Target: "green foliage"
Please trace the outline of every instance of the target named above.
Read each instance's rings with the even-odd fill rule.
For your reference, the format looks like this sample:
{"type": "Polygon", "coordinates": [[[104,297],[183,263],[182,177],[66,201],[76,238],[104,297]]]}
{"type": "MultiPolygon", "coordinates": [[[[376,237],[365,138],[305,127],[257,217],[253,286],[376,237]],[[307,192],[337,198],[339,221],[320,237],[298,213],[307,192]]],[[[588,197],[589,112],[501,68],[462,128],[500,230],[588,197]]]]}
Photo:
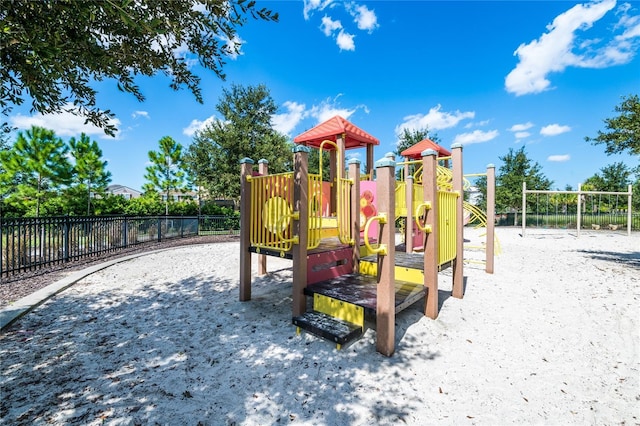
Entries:
{"type": "Polygon", "coordinates": [[[192,200],[181,200],[183,201],[178,201],[174,203],[170,204],[169,215],[198,215],[198,205],[196,201],[192,200]]]}
{"type": "MultiPolygon", "coordinates": [[[[439,136],[435,133],[431,134],[428,128],[426,127],[422,129],[416,129],[410,130],[405,128],[399,138],[396,149],[393,153],[398,157],[398,161],[400,161],[401,153],[402,152],[410,148],[425,139],[429,139],[437,144],[441,143],[439,136]]],[[[396,175],[397,179],[403,179],[404,175],[404,166],[396,171],[396,175]]],[[[413,174],[419,166],[412,164],[408,167],[409,176],[413,174]]]]}
{"type": "Polygon", "coordinates": [[[94,199],[92,203],[94,208],[94,215],[120,215],[125,214],[126,209],[130,201],[119,195],[108,194],[103,197],[94,199]]]}
{"type": "Polygon", "coordinates": [[[633,94],[628,96],[623,96],[621,104],[616,106],[615,111],[620,114],[616,117],[604,119],[607,132],[598,131],[598,135],[595,138],[585,137],[585,140],[594,144],[604,144],[606,155],[628,152],[632,155],[640,155],[640,101],[638,95],[633,94]]]}
{"type": "Polygon", "coordinates": [[[405,128],[400,136],[397,144],[397,148],[395,152],[396,156],[401,156],[401,152],[402,152],[427,138],[431,140],[437,144],[441,144],[440,137],[434,133],[430,133],[429,129],[425,127],[426,128],[420,129],[414,129],[412,130],[405,128]]]}
{"type": "Polygon", "coordinates": [[[161,215],[166,213],[165,205],[160,198],[157,193],[148,193],[143,196],[129,200],[125,208],[124,214],[136,216],[161,215]]]}
{"type": "Polygon", "coordinates": [[[627,165],[621,162],[618,162],[605,167],[600,170],[602,174],[597,173],[585,180],[584,184],[582,186],[583,191],[584,190],[620,192],[626,192],[631,181],[632,171],[627,165]]]}
{"type": "Polygon", "coordinates": [[[237,211],[230,207],[220,206],[216,204],[211,202],[206,202],[201,207],[201,214],[204,215],[227,216],[239,215],[239,211],[237,211]]]}
{"type": "MultiPolygon", "coordinates": [[[[161,71],[171,79],[170,87],[175,90],[186,86],[194,95],[198,102],[202,103],[200,78],[191,71],[190,62],[197,58],[200,65],[211,70],[222,79],[226,78],[222,70],[227,55],[238,53],[240,46],[235,30],[246,23],[246,15],[266,21],[278,21],[278,15],[265,8],[257,8],[255,1],[233,0],[188,0],[184,1],[150,0],[130,1],[74,0],[41,1],[25,0],[12,0],[3,5],[0,15],[0,79],[2,83],[0,91],[0,107],[5,117],[11,111],[12,105],[21,105],[27,97],[32,99],[32,110],[43,114],[69,111],[104,129],[107,134],[113,135],[117,129],[109,120],[115,115],[108,110],[100,110],[96,104],[96,90],[89,85],[92,80],[115,79],[119,90],[133,94],[139,101],[145,98],[133,78],[139,75],[152,76],[161,71]],[[179,54],[185,47],[189,50],[188,54],[179,54]]],[[[3,123],[1,128],[6,129],[8,123],[3,123]]]]}
{"type": "Polygon", "coordinates": [[[3,151],[0,155],[0,160],[6,172],[3,181],[12,183],[13,186],[2,185],[4,192],[2,197],[8,203],[22,205],[25,211],[31,212],[36,216],[40,216],[40,207],[45,200],[51,197],[65,185],[71,182],[72,168],[66,157],[68,148],[61,138],[56,137],[53,131],[34,126],[24,133],[19,132],[15,143],[11,149],[3,151]]]}
{"type": "MultiPolygon", "coordinates": [[[[311,149],[308,158],[308,167],[309,173],[318,174],[320,173],[320,168],[319,164],[320,160],[320,150],[316,149],[311,149]]],[[[322,161],[323,165],[322,169],[323,181],[330,181],[330,151],[324,151],[322,157],[322,161]]]]}
{"type": "MultiPolygon", "coordinates": [[[[534,190],[549,190],[553,182],[546,178],[542,172],[541,167],[537,162],[533,163],[527,156],[523,146],[515,152],[511,147],[508,153],[503,157],[498,157],[503,163],[496,172],[496,211],[501,212],[513,210],[520,210],[522,206],[522,185],[525,180],[527,184],[527,189],[534,190]]],[[[486,177],[481,177],[476,180],[476,184],[482,195],[480,202],[481,206],[486,208],[486,194],[487,184],[486,177]]]]}
{"type": "MultiPolygon", "coordinates": [[[[86,215],[90,215],[91,211],[91,200],[96,195],[104,196],[106,188],[111,180],[111,173],[106,170],[107,162],[102,160],[102,152],[96,141],[91,141],[88,136],[82,133],[78,141],[73,137],[69,140],[70,152],[71,156],[75,161],[73,172],[74,192],[73,197],[74,201],[79,199],[84,201],[86,208],[86,215]]],[[[76,207],[73,211],[80,211],[76,207]]]]}
{"type": "Polygon", "coordinates": [[[186,192],[189,188],[186,182],[185,162],[183,162],[182,151],[183,147],[170,137],[166,136],[159,140],[160,151],[149,151],[148,154],[151,165],[146,168],[145,178],[147,182],[142,188],[147,192],[157,191],[163,194],[165,201],[165,214],[169,213],[169,204],[173,202],[173,195],[178,192],[186,192]]]}
{"type": "Polygon", "coordinates": [[[271,128],[271,116],[277,112],[277,106],[264,85],[243,87],[239,85],[233,85],[230,90],[225,88],[216,109],[223,117],[196,134],[193,142],[188,149],[187,160],[189,171],[197,185],[206,189],[212,197],[232,199],[238,199],[240,194],[239,161],[248,156],[256,161],[264,158],[269,162],[269,173],[278,173],[291,170],[292,166],[291,146],[286,137],[271,128]]]}

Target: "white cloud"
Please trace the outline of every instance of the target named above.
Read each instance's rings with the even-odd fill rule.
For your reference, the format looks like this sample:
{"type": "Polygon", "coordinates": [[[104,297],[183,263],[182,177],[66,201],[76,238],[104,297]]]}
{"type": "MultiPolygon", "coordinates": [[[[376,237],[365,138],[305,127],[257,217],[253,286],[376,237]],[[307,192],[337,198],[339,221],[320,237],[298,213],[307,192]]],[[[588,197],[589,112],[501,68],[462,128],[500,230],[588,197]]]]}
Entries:
{"type": "Polygon", "coordinates": [[[309,19],[313,11],[318,10],[323,10],[332,4],[334,0],[304,0],[303,13],[305,21],[309,19]]]}
{"type": "Polygon", "coordinates": [[[484,131],[478,130],[468,133],[464,133],[456,135],[454,139],[454,143],[460,143],[464,145],[487,142],[491,140],[496,138],[500,133],[496,130],[484,131]]]}
{"type": "Polygon", "coordinates": [[[354,35],[347,33],[341,30],[337,37],[336,42],[340,49],[340,50],[344,50],[355,51],[354,35]]]}
{"type": "Polygon", "coordinates": [[[552,155],[548,156],[547,161],[554,162],[565,162],[570,160],[570,155],[566,154],[562,155],[552,155]]]}
{"type": "MultiPolygon", "coordinates": [[[[98,136],[104,139],[115,139],[105,134],[103,129],[97,127],[90,123],[85,124],[85,117],[66,112],[48,114],[44,115],[39,112],[32,116],[26,116],[21,114],[17,114],[9,118],[10,125],[19,129],[28,129],[32,126],[37,126],[52,130],[59,136],[79,136],[82,132],[89,136],[98,136]]],[[[109,124],[114,125],[119,131],[121,123],[119,119],[116,118],[109,120],[109,124]]],[[[73,104],[68,104],[63,108],[68,109],[73,109],[73,104]]]]}
{"type": "Polygon", "coordinates": [[[475,122],[471,122],[465,125],[464,128],[468,128],[467,129],[475,127],[482,127],[488,125],[490,122],[490,120],[482,120],[484,121],[475,122]]]}
{"type": "Polygon", "coordinates": [[[555,124],[551,124],[541,128],[540,133],[543,136],[554,136],[571,131],[571,127],[564,125],[555,124]]]}
{"type": "Polygon", "coordinates": [[[510,129],[507,130],[514,132],[524,131],[529,129],[534,126],[534,124],[530,122],[528,122],[526,123],[517,124],[513,125],[510,129]]]}
{"type": "Polygon", "coordinates": [[[615,37],[604,46],[599,47],[601,40],[576,41],[576,33],[580,30],[584,32],[588,30],[617,4],[615,0],[603,0],[577,5],[556,17],[552,23],[547,26],[547,31],[538,39],[519,46],[514,53],[520,61],[505,79],[506,91],[519,95],[538,93],[550,89],[551,83],[547,77],[551,72],[563,72],[568,66],[591,68],[602,68],[629,62],[635,53],[640,37],[640,25],[634,18],[627,15],[628,7],[624,6],[617,11],[622,13],[617,26],[622,30],[622,34],[615,37]]]}
{"type": "Polygon", "coordinates": [[[347,9],[354,18],[354,23],[355,21],[359,30],[367,31],[370,35],[379,25],[377,22],[377,17],[374,10],[369,10],[366,6],[362,5],[348,4],[347,9]]]}
{"type": "Polygon", "coordinates": [[[272,116],[271,122],[274,129],[279,132],[286,135],[290,135],[293,130],[308,114],[305,110],[305,104],[301,104],[291,101],[287,101],[282,105],[286,108],[287,112],[280,114],[276,114],[272,116]]]}
{"type": "Polygon", "coordinates": [[[339,107],[337,104],[338,98],[343,95],[339,94],[333,99],[329,98],[323,101],[318,105],[314,105],[310,110],[308,115],[316,119],[319,124],[337,115],[339,115],[348,120],[356,111],[361,110],[368,114],[369,112],[368,108],[364,105],[359,105],[353,108],[349,108],[339,107]]]}
{"type": "Polygon", "coordinates": [[[335,21],[333,20],[329,17],[325,15],[322,19],[321,25],[320,27],[324,34],[328,37],[332,35],[334,31],[336,31],[342,29],[342,25],[340,21],[339,20],[335,21]]]}
{"type": "Polygon", "coordinates": [[[521,132],[515,132],[515,135],[516,139],[523,139],[529,137],[531,134],[528,132],[525,131],[521,132]]]}
{"type": "MultiPolygon", "coordinates": [[[[379,27],[377,17],[375,11],[354,2],[340,2],[332,0],[304,0],[303,16],[305,20],[309,20],[314,11],[322,11],[328,8],[328,12],[337,13],[337,8],[342,7],[352,16],[358,30],[365,31],[370,34],[379,27]]],[[[351,28],[347,28],[341,21],[326,13],[321,19],[319,28],[325,36],[333,38],[340,50],[355,51],[355,44],[354,40],[356,36],[351,28]]]]}
{"type": "Polygon", "coordinates": [[[197,133],[216,121],[218,120],[215,116],[211,116],[206,119],[202,121],[195,119],[194,118],[187,127],[183,129],[183,134],[187,136],[192,137],[197,133]]]}
{"type": "Polygon", "coordinates": [[[428,129],[431,131],[444,129],[454,127],[461,121],[465,119],[473,119],[476,113],[471,111],[467,112],[454,111],[456,112],[440,112],[441,106],[440,104],[430,109],[426,115],[420,114],[409,115],[403,118],[404,122],[395,127],[396,136],[402,134],[405,129],[410,130],[428,129]]]}
{"type": "Polygon", "coordinates": [[[143,118],[149,119],[149,113],[146,111],[134,111],[136,112],[132,113],[132,118],[145,117],[143,118]]]}
{"type": "Polygon", "coordinates": [[[246,42],[236,34],[232,39],[230,39],[224,35],[219,38],[226,43],[225,49],[226,55],[233,60],[237,59],[237,57],[245,54],[241,51],[241,47],[246,42]]]}

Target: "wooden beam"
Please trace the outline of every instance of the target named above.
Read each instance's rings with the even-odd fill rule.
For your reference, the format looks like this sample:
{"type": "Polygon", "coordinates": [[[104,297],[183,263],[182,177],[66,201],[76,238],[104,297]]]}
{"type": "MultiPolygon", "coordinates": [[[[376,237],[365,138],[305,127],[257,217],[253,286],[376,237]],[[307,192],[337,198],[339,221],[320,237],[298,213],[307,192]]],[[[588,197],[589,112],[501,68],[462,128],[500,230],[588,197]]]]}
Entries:
{"type": "Polygon", "coordinates": [[[251,299],[251,252],[249,251],[250,243],[251,211],[251,185],[246,178],[251,175],[254,162],[251,158],[244,158],[240,161],[241,169],[241,186],[240,209],[240,270],[239,301],[247,301],[251,299]]]}
{"type": "Polygon", "coordinates": [[[392,356],[395,350],[395,223],[395,161],[388,158],[376,162],[376,188],[378,204],[378,211],[387,213],[387,223],[380,225],[380,244],[386,246],[386,255],[379,255],[378,270],[376,325],[376,345],[377,351],[386,356],[392,356]]]}
{"type": "Polygon", "coordinates": [[[427,232],[424,239],[424,284],[427,289],[425,304],[425,315],[433,319],[437,318],[439,309],[438,290],[438,210],[437,183],[437,151],[429,149],[422,152],[423,172],[423,201],[431,203],[431,209],[426,209],[425,218],[425,224],[430,228],[430,232],[427,232]]]}
{"type": "Polygon", "coordinates": [[[292,312],[294,316],[302,315],[306,310],[306,297],[303,292],[307,285],[307,253],[308,231],[308,156],[310,149],[304,146],[298,145],[293,149],[294,156],[293,211],[299,214],[299,218],[293,220],[293,235],[298,237],[298,242],[293,244],[292,249],[293,277],[292,312]]]}

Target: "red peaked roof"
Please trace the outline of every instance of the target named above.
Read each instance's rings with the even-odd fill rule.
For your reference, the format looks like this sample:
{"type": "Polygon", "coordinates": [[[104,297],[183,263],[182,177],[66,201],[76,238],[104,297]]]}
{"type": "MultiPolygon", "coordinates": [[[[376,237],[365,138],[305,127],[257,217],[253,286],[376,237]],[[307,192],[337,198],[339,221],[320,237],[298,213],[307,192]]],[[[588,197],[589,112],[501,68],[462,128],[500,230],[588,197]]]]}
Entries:
{"type": "Polygon", "coordinates": [[[438,153],[438,157],[442,157],[451,156],[451,152],[437,144],[429,139],[424,139],[411,147],[401,152],[400,155],[404,157],[409,158],[413,160],[417,160],[421,158],[421,153],[425,150],[430,149],[434,150],[438,153]]]}
{"type": "Polygon", "coordinates": [[[367,145],[379,145],[379,140],[340,116],[334,116],[334,117],[310,129],[294,138],[294,142],[298,144],[305,144],[312,147],[319,148],[322,141],[329,140],[336,142],[336,137],[345,133],[345,149],[356,148],[363,147],[367,145]]]}

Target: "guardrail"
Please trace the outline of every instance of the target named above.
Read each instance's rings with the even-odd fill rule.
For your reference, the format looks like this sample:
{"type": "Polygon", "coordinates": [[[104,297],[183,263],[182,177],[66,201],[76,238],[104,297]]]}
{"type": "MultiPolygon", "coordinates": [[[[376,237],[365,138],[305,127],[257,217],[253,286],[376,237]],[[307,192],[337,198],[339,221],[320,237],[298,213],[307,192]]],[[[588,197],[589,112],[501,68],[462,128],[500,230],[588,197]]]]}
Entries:
{"type": "Polygon", "coordinates": [[[218,234],[237,234],[239,229],[239,221],[237,217],[214,216],[158,216],[146,217],[112,216],[78,217],[65,216],[58,217],[20,218],[12,219],[0,218],[0,277],[6,277],[49,266],[99,255],[108,252],[112,252],[140,244],[190,236],[218,234]]]}

